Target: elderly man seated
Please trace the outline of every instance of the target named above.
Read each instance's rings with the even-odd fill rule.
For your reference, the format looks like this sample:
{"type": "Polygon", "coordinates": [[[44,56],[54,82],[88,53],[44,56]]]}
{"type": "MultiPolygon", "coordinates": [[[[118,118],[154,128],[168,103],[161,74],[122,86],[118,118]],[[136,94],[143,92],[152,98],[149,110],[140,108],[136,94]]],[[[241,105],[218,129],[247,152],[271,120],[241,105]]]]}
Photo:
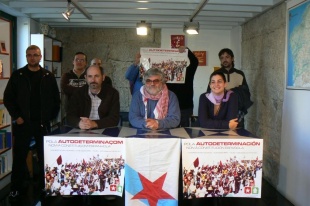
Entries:
{"type": "Polygon", "coordinates": [[[129,114],[129,119],[130,123],[133,127],[140,128],[148,128],[153,130],[160,129],[166,129],[173,128],[178,126],[180,122],[180,110],[178,100],[176,96],[173,92],[169,91],[165,83],[165,75],[160,70],[156,69],[150,69],[145,72],[143,79],[144,86],[140,87],[140,91],[135,92],[132,98],[129,114]]]}

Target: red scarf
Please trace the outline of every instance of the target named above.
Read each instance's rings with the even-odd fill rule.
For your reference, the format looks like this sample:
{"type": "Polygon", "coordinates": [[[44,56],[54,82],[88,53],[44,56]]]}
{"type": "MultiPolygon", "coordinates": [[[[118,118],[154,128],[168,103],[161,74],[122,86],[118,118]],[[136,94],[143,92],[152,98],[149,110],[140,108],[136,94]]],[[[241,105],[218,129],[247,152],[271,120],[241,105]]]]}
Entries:
{"type": "Polygon", "coordinates": [[[150,95],[147,91],[146,92],[145,86],[142,86],[140,90],[141,93],[143,98],[143,102],[145,106],[145,119],[147,119],[147,100],[149,99],[154,100],[158,100],[158,101],[155,108],[153,112],[155,116],[155,119],[163,119],[167,116],[168,110],[169,97],[168,93],[168,89],[166,85],[164,84],[161,92],[160,92],[155,96],[150,95]]]}

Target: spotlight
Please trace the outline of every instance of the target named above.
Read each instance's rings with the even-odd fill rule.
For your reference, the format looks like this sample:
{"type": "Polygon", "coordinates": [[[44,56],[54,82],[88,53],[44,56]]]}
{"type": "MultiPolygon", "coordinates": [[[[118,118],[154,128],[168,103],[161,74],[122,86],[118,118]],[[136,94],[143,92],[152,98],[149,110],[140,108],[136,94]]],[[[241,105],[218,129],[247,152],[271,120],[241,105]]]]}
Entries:
{"type": "Polygon", "coordinates": [[[187,33],[188,34],[198,34],[199,32],[199,22],[184,22],[184,24],[183,31],[187,33]]]}
{"type": "Polygon", "coordinates": [[[66,11],[62,13],[63,17],[68,21],[70,21],[70,17],[71,15],[74,11],[74,7],[71,8],[70,6],[71,0],[68,0],[67,10],[66,11]]]}
{"type": "Polygon", "coordinates": [[[137,35],[147,35],[148,31],[148,29],[152,28],[151,27],[151,24],[149,23],[144,22],[146,21],[141,21],[141,23],[137,23],[137,29],[136,27],[137,31],[137,35]]]}

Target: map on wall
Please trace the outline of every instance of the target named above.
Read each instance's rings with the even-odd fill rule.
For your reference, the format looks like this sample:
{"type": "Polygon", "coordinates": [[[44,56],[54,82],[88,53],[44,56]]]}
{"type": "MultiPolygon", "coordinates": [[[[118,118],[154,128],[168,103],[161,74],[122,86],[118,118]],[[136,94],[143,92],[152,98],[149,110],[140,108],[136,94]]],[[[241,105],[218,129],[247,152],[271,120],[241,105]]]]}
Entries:
{"type": "Polygon", "coordinates": [[[299,5],[288,10],[288,38],[287,43],[288,47],[287,52],[288,50],[287,60],[288,58],[287,67],[287,88],[296,89],[310,89],[310,1],[306,1],[306,2],[299,5]]]}

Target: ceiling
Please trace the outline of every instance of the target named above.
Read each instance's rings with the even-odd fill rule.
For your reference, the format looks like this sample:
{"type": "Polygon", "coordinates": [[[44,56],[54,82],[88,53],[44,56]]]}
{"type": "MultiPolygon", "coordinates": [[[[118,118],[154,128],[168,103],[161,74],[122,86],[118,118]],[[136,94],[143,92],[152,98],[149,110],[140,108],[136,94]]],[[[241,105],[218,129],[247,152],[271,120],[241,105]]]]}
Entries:
{"type": "Polygon", "coordinates": [[[152,24],[152,28],[183,28],[184,22],[194,21],[198,21],[200,25],[200,29],[223,30],[229,30],[236,26],[242,25],[245,22],[284,1],[285,0],[150,0],[146,1],[124,0],[100,0],[70,0],[76,7],[73,14],[70,17],[70,22],[64,19],[62,14],[67,8],[67,0],[21,0],[17,1],[11,0],[0,0],[0,10],[15,16],[23,16],[32,18],[41,23],[45,23],[52,27],[82,27],[105,28],[135,28],[137,23],[144,21],[152,24]],[[81,11],[85,11],[86,15],[82,14],[81,11]]]}

